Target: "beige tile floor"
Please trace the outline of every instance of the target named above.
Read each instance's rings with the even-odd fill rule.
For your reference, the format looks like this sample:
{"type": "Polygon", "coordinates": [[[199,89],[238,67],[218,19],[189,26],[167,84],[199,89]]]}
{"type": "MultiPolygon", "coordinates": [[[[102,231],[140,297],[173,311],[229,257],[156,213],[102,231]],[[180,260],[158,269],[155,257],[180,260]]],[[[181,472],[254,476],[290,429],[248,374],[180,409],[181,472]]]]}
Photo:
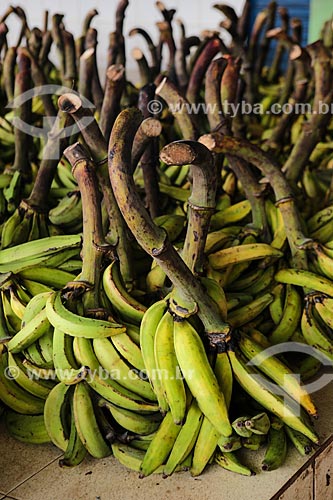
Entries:
{"type": "MultiPolygon", "coordinates": [[[[217,466],[213,466],[199,478],[191,478],[189,473],[179,473],[168,479],[153,475],[143,480],[138,479],[138,474],[128,470],[116,462],[112,457],[102,460],[86,459],[83,464],[73,469],[61,469],[58,464],[59,452],[56,448],[50,445],[36,446],[19,443],[6,435],[4,429],[0,427],[0,500],[7,498],[19,500],[142,500],[153,498],[160,500],[172,499],[190,500],[197,498],[204,500],[269,500],[297,471],[306,462],[294,450],[289,453],[286,464],[277,471],[269,473],[261,473],[251,478],[239,476],[223,470],[217,466]]],[[[314,395],[320,409],[320,419],[317,426],[323,442],[333,433],[332,411],[333,407],[333,384],[314,395]]],[[[252,467],[259,472],[260,456],[258,452],[253,455],[249,452],[243,456],[245,462],[250,459],[252,467]],[[253,464],[254,455],[257,461],[253,464]]]]}

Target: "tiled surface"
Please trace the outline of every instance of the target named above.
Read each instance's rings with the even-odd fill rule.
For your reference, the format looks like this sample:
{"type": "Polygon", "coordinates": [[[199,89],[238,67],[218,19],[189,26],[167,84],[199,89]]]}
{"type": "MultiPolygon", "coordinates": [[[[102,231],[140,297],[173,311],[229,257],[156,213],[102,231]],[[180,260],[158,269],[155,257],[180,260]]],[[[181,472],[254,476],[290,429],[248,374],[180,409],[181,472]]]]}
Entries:
{"type": "Polygon", "coordinates": [[[333,442],[324,450],[324,452],[317,457],[315,463],[315,499],[320,500],[333,499],[333,442]]]}
{"type": "Polygon", "coordinates": [[[10,490],[17,486],[57,458],[61,456],[61,451],[52,445],[42,445],[38,446],[21,443],[15,440],[6,434],[3,424],[0,423],[0,472],[0,485],[1,491],[8,494],[10,490]]]}
{"type": "Polygon", "coordinates": [[[313,495],[313,467],[311,464],[296,480],[279,498],[279,500],[315,500],[315,497],[313,495]]]}
{"type": "MultiPolygon", "coordinates": [[[[196,497],[202,500],[221,500],[221,492],[223,487],[223,498],[249,500],[268,500],[289,478],[303,463],[299,456],[293,453],[288,458],[287,463],[280,469],[278,474],[263,473],[253,478],[243,477],[223,470],[216,466],[210,467],[206,473],[197,479],[193,478],[187,473],[179,473],[168,479],[164,479],[159,475],[153,475],[142,480],[138,479],[138,474],[127,470],[112,458],[96,461],[92,459],[86,461],[78,467],[69,470],[59,469],[57,462],[54,462],[19,487],[11,491],[11,495],[20,500],[54,500],[62,497],[68,500],[94,500],[98,497],[102,500],[146,500],[148,493],[150,498],[191,500],[196,497]],[[259,484],[262,495],[258,496],[259,484]]],[[[255,468],[258,472],[260,462],[257,452],[255,468]]],[[[251,455],[247,454],[247,463],[251,455]]]]}
{"type": "MultiPolygon", "coordinates": [[[[51,446],[30,446],[19,443],[5,436],[0,428],[1,441],[0,446],[0,461],[1,481],[0,488],[7,496],[19,500],[135,500],[146,500],[148,493],[150,498],[190,500],[197,497],[203,500],[220,500],[226,498],[233,500],[269,500],[293,477],[305,461],[295,450],[290,450],[285,465],[277,471],[269,473],[261,473],[252,478],[244,477],[225,471],[216,466],[212,466],[200,478],[193,478],[187,473],[179,473],[165,480],[160,475],[153,475],[143,480],[138,479],[138,474],[127,470],[111,457],[104,460],[86,459],[83,464],[73,469],[61,469],[58,465],[59,452],[51,446]]],[[[323,442],[333,433],[332,411],[333,407],[332,383],[314,397],[320,409],[320,417],[317,427],[323,442]]],[[[310,473],[303,472],[301,478],[292,486],[299,496],[288,497],[286,491],[280,500],[299,500],[311,500],[310,473]]],[[[259,472],[264,449],[261,453],[246,452],[243,456],[243,461],[259,472]]],[[[326,481],[327,461],[320,462],[317,458],[317,465],[321,467],[321,475],[326,481]]],[[[315,500],[328,500],[327,497],[319,498],[315,500]]]]}

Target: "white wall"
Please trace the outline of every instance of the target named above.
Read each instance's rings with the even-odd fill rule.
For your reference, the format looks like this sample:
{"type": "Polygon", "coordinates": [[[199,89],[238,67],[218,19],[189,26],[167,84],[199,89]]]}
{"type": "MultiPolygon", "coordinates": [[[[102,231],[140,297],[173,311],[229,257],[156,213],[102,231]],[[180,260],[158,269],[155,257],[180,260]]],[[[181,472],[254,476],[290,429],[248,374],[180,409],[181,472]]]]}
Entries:
{"type": "MultiPolygon", "coordinates": [[[[26,11],[30,27],[42,27],[44,9],[48,9],[51,17],[54,12],[65,13],[64,21],[67,29],[76,36],[80,35],[82,21],[87,11],[92,8],[96,8],[100,14],[94,18],[92,26],[97,29],[99,34],[98,57],[101,76],[104,75],[106,64],[106,53],[108,42],[108,33],[114,30],[114,16],[117,0],[22,0],[18,2],[26,11]]],[[[222,14],[211,7],[217,0],[164,0],[165,5],[169,8],[177,8],[177,13],[175,17],[181,18],[186,23],[188,35],[199,34],[202,29],[216,29],[222,19],[222,14]]],[[[161,14],[155,6],[155,0],[131,0],[127,9],[124,29],[125,35],[132,27],[144,27],[151,35],[156,42],[159,34],[154,22],[161,20],[161,14]]],[[[143,48],[140,35],[127,39],[128,75],[135,81],[137,73],[135,63],[131,58],[130,53],[131,49],[136,46],[143,48]]],[[[10,43],[15,43],[19,25],[13,14],[8,20],[10,43]]],[[[241,12],[244,0],[229,0],[225,3],[233,6],[237,13],[241,12]]],[[[1,2],[1,14],[12,2],[1,2]]],[[[177,26],[174,31],[178,31],[177,26]]],[[[147,58],[150,55],[146,53],[147,58]]]]}

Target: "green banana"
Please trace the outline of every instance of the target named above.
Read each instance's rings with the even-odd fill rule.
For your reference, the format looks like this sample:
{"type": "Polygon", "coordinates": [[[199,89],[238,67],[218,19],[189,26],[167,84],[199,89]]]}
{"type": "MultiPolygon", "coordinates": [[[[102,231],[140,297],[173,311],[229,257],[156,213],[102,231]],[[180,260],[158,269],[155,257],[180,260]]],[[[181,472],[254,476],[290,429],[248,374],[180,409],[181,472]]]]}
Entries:
{"type": "Polygon", "coordinates": [[[11,373],[8,364],[8,354],[0,351],[0,400],[4,403],[11,409],[18,413],[29,415],[37,415],[43,413],[44,405],[44,400],[35,396],[28,392],[16,383],[11,377],[11,373]]]}
{"type": "Polygon", "coordinates": [[[127,291],[121,277],[119,265],[117,261],[113,261],[105,270],[103,274],[103,284],[104,290],[113,308],[119,315],[120,319],[139,325],[146,310],[146,307],[131,296],[127,291]]]}
{"type": "Polygon", "coordinates": [[[201,339],[199,335],[189,322],[186,320],[181,322],[174,322],[174,343],[177,359],[183,375],[192,394],[196,399],[201,410],[221,434],[228,436],[232,434],[232,428],[229,421],[227,408],[223,392],[220,389],[216,378],[210,365],[201,339]]]}
{"type": "Polygon", "coordinates": [[[287,453],[287,441],[286,434],[283,426],[282,428],[278,430],[271,428],[268,435],[268,444],[267,448],[262,464],[262,470],[266,471],[270,471],[275,470],[282,466],[286,459],[287,453]]]}
{"type": "Polygon", "coordinates": [[[285,430],[288,437],[297,450],[300,454],[302,456],[306,456],[310,454],[312,452],[313,448],[311,441],[305,436],[301,433],[287,426],[285,426],[285,430]]]}
{"type": "Polygon", "coordinates": [[[163,471],[164,475],[168,476],[172,474],[178,465],[182,463],[185,458],[191,453],[197,439],[203,419],[203,415],[197,404],[196,400],[193,400],[189,409],[186,415],[186,419],[176,439],[163,471]]]}
{"type": "Polygon", "coordinates": [[[278,282],[290,284],[295,286],[299,286],[318,291],[326,294],[333,297],[333,285],[332,281],[309,271],[299,269],[285,268],[278,271],[275,276],[275,280],[278,282]]]}
{"type": "Polygon", "coordinates": [[[143,398],[153,401],[157,399],[151,387],[150,383],[142,379],[135,371],[130,368],[120,356],[110,340],[105,338],[95,338],[93,341],[93,347],[97,358],[100,364],[109,375],[112,378],[116,379],[119,384],[143,398]]]}
{"type": "Polygon", "coordinates": [[[74,390],[73,401],[74,419],[77,432],[82,443],[88,452],[95,458],[103,458],[111,454],[111,450],[104,439],[102,435],[96,419],[95,412],[91,399],[89,386],[84,382],[76,385],[74,390]]]}
{"type": "Polygon", "coordinates": [[[5,417],[5,422],[6,428],[9,434],[16,439],[22,442],[32,444],[40,444],[49,443],[50,439],[45,427],[43,415],[23,415],[10,410],[6,410],[5,417]]]}
{"type": "Polygon", "coordinates": [[[140,477],[143,478],[153,473],[157,468],[161,466],[169,455],[181,430],[181,426],[175,424],[171,412],[168,412],[164,417],[145,454],[140,467],[140,477]]]}
{"type": "Polygon", "coordinates": [[[62,467],[70,467],[78,465],[82,462],[86,455],[87,451],[82,442],[76,428],[74,412],[74,405],[73,398],[72,396],[70,401],[71,413],[71,417],[70,432],[67,445],[65,452],[63,456],[59,461],[59,465],[62,467]]]}
{"type": "Polygon", "coordinates": [[[244,390],[263,407],[277,416],[286,424],[305,435],[315,443],[319,441],[318,437],[312,428],[304,422],[302,418],[298,416],[288,402],[283,400],[278,396],[271,392],[268,386],[264,375],[254,368],[247,365],[241,358],[240,354],[230,351],[228,353],[235,377],[244,390]]]}
{"type": "Polygon", "coordinates": [[[283,253],[277,249],[265,243],[255,243],[251,244],[245,244],[223,249],[209,255],[209,261],[211,266],[215,269],[222,269],[230,265],[261,259],[268,257],[276,259],[283,257],[283,253]]]}
{"type": "Polygon", "coordinates": [[[265,350],[250,337],[243,334],[239,341],[239,347],[247,359],[251,360],[255,359],[257,368],[277,383],[281,387],[292,397],[304,407],[309,414],[315,417],[317,416],[317,410],[310,396],[302,386],[293,373],[284,363],[274,356],[266,356],[265,350]]]}
{"type": "Polygon", "coordinates": [[[155,359],[154,346],[156,332],[158,325],[166,310],[167,304],[165,300],[161,300],[150,306],[144,314],[140,327],[140,347],[145,366],[146,373],[156,395],[161,412],[166,413],[169,408],[168,403],[167,403],[161,381],[159,377],[155,359]]]}
{"type": "Polygon", "coordinates": [[[185,416],[186,408],[186,397],[184,384],[181,375],[174,345],[174,321],[172,315],[167,310],[158,324],[154,341],[154,347],[155,361],[162,387],[172,415],[176,424],[181,424],[185,416]]]}
{"type": "Polygon", "coordinates": [[[66,452],[69,436],[69,430],[67,426],[66,418],[68,413],[68,407],[69,403],[68,396],[70,387],[62,383],[58,383],[50,392],[45,402],[44,413],[44,420],[46,429],[49,436],[54,445],[66,452]]]}
{"type": "Polygon", "coordinates": [[[252,476],[256,474],[253,471],[243,464],[242,464],[233,452],[224,453],[218,450],[215,454],[214,461],[223,468],[232,472],[247,476],[252,476]]]}
{"type": "Polygon", "coordinates": [[[54,327],[63,331],[69,335],[95,339],[98,338],[106,337],[125,332],[125,327],[117,323],[81,316],[73,313],[66,308],[62,302],[60,292],[54,292],[48,299],[46,306],[46,310],[47,318],[54,327]]]}

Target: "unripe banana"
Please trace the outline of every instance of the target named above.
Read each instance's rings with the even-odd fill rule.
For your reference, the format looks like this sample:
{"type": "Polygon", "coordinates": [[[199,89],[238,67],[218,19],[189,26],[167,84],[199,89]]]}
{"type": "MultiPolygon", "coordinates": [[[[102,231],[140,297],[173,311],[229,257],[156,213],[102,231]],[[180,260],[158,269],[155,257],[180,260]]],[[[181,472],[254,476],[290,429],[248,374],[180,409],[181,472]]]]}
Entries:
{"type": "Polygon", "coordinates": [[[220,389],[216,378],[208,360],[203,343],[199,335],[187,320],[180,322],[174,322],[174,342],[176,355],[182,372],[193,396],[197,399],[199,407],[204,414],[212,423],[221,434],[228,436],[232,434],[232,428],[229,421],[228,415],[228,411],[223,393],[220,389]]]}

